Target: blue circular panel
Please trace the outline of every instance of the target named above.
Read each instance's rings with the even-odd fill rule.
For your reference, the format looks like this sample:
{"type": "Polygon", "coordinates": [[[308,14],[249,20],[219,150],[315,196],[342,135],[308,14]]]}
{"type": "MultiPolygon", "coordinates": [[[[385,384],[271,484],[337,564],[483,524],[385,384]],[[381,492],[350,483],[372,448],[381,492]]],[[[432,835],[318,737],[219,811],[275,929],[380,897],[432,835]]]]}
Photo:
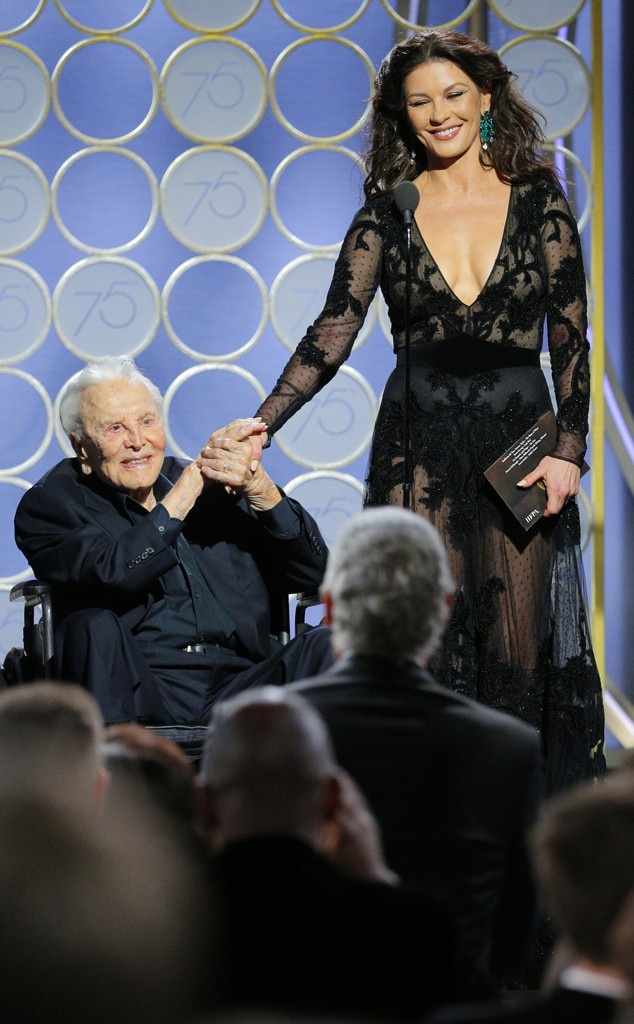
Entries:
{"type": "Polygon", "coordinates": [[[176,454],[191,459],[195,459],[213,432],[239,417],[250,416],[265,396],[264,389],[252,375],[237,367],[204,366],[185,371],[168,388],[165,395],[166,417],[166,429],[169,440],[176,454]],[[199,410],[206,410],[202,418],[199,410]]]}
{"type": "Polygon", "coordinates": [[[278,166],[271,180],[271,211],[279,229],[297,244],[306,248],[326,248],[339,246],[358,206],[363,174],[356,154],[342,147],[324,144],[304,147],[296,151],[278,166]]]}
{"type": "Polygon", "coordinates": [[[89,141],[113,141],[132,137],[144,128],[158,105],[155,84],[156,74],[152,63],[144,52],[126,43],[116,40],[82,42],[66,54],[55,70],[53,77],[56,101],[69,129],[89,141]]]}
{"type": "Polygon", "coordinates": [[[81,152],[61,167],[53,183],[54,212],[61,229],[70,234],[72,243],[89,250],[121,250],[131,245],[149,230],[156,215],[154,199],[155,181],[149,168],[129,151],[95,147],[81,152]]]}
{"type": "Polygon", "coordinates": [[[163,294],[164,314],[169,335],[177,346],[196,360],[235,358],[236,349],[241,352],[255,344],[266,324],[266,292],[264,283],[255,270],[243,261],[228,257],[197,257],[180,267],[170,280],[163,294]],[[197,316],[192,320],[191,309],[197,310],[197,316]]]}

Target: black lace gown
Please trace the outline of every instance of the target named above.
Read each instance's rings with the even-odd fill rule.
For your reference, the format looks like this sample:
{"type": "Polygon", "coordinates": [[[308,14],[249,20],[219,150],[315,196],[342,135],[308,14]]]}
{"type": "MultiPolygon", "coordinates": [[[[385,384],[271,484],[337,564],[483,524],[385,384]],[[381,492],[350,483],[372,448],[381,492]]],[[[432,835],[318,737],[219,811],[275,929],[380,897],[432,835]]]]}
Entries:
{"type": "MultiPolygon", "coordinates": [[[[542,181],[511,187],[506,225],[497,259],[479,297],[468,307],[451,291],[414,223],[411,244],[412,281],[410,319],[411,357],[409,412],[413,469],[412,507],[436,526],[446,545],[457,590],[454,611],[444,644],[431,665],[436,677],[452,688],[519,717],[541,730],[550,793],[602,772],[604,723],[601,687],[591,645],[585,601],[578,505],[569,501],[559,516],[546,518],[526,533],[516,524],[483,476],[483,470],[552,406],[548,386],[538,361],[546,325],[557,404],[558,438],[554,456],[581,465],[585,453],[589,402],[588,344],[586,338],[586,285],[578,230],[566,199],[558,186],[542,181]]],[[[402,504],[403,457],[405,232],[389,195],[371,199],[356,215],[342,245],[324,310],[307,332],[260,411],[272,433],[331,379],[349,354],[377,288],[381,287],[390,315],[397,364],[385,386],[371,446],[365,505],[402,504]]]]}

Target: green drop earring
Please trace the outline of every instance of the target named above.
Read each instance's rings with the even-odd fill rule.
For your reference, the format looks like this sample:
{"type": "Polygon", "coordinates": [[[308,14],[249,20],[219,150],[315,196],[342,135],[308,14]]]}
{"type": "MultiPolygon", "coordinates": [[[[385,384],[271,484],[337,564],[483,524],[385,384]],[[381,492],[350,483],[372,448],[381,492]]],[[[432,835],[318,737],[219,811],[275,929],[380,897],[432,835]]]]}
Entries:
{"type": "Polygon", "coordinates": [[[486,152],[494,136],[495,132],[494,122],[491,114],[489,111],[485,111],[481,117],[479,130],[482,148],[486,152]]]}

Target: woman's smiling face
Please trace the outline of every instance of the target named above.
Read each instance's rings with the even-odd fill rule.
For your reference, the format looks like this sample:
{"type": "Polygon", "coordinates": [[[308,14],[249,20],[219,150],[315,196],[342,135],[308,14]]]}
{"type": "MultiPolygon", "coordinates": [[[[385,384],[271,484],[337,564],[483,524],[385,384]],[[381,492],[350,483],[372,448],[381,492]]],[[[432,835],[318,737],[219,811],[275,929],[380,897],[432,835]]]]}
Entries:
{"type": "Polygon", "coordinates": [[[481,92],[473,80],[454,63],[444,60],[432,60],[420,65],[408,74],[404,81],[404,87],[407,117],[412,131],[418,140],[426,149],[430,168],[456,159],[473,147],[480,147],[479,129],[482,113],[490,107],[490,93],[481,92]]]}

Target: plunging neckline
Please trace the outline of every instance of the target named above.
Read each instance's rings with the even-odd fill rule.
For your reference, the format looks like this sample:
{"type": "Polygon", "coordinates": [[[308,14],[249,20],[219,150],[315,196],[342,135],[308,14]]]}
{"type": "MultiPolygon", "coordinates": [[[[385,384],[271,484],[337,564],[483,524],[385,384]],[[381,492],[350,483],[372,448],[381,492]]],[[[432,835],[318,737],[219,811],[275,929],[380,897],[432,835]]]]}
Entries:
{"type": "Polygon", "coordinates": [[[457,303],[470,311],[479,301],[487,288],[499,261],[501,253],[506,241],[508,226],[515,193],[515,186],[511,185],[509,191],[509,196],[506,214],[501,238],[492,267],[481,289],[471,303],[467,303],[460,298],[449,284],[444,274],[425,239],[421,229],[415,217],[413,221],[420,240],[447,289],[457,303]]]}

